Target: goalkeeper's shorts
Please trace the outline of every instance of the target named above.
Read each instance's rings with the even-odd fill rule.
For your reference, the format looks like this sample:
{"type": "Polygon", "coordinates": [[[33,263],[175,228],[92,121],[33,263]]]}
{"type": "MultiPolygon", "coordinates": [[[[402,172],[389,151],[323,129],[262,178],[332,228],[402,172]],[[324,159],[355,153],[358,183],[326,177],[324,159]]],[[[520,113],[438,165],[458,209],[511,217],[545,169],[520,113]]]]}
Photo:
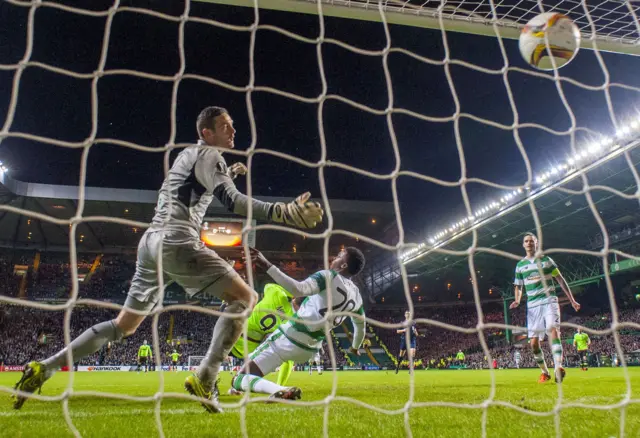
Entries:
{"type": "Polygon", "coordinates": [[[142,311],[150,311],[160,299],[161,291],[158,280],[158,265],[160,250],[162,251],[162,259],[163,281],[165,286],[172,281],[183,287],[186,293],[190,298],[196,295],[221,297],[223,292],[229,289],[235,277],[240,278],[231,265],[214,251],[208,248],[199,239],[193,238],[188,242],[178,244],[174,243],[168,244],[167,240],[177,240],[175,234],[184,234],[176,231],[164,231],[165,242],[161,246],[163,235],[161,231],[147,230],[141,239],[138,246],[136,269],[128,295],[136,300],[126,300],[125,306],[142,311]]]}
{"type": "Polygon", "coordinates": [[[281,331],[276,330],[248,357],[257,365],[264,375],[266,375],[274,371],[283,363],[288,361],[292,361],[296,363],[306,363],[316,354],[317,350],[302,347],[294,344],[288,339],[284,335],[281,331]]]}

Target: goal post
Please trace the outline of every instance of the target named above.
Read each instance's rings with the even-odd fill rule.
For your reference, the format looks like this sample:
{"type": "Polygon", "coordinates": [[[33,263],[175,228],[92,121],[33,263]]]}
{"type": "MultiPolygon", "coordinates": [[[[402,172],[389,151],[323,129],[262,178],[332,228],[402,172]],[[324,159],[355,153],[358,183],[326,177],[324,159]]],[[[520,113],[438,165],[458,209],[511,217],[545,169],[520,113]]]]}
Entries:
{"type": "Polygon", "coordinates": [[[191,356],[191,354],[188,358],[188,362],[187,364],[189,371],[191,371],[200,365],[201,361],[203,360],[205,356],[191,356]]]}
{"type": "MultiPolygon", "coordinates": [[[[440,10],[441,1],[427,0],[417,5],[412,4],[407,1],[390,1],[382,2],[382,7],[387,23],[432,29],[438,29],[476,35],[496,37],[495,24],[501,38],[518,39],[522,28],[530,18],[541,12],[536,0],[521,0],[508,7],[501,2],[494,2],[493,9],[490,0],[470,1],[464,0],[457,2],[457,6],[446,6],[440,10]],[[494,21],[494,10],[497,16],[494,21]],[[439,22],[442,15],[442,26],[439,22]]],[[[593,49],[597,46],[598,51],[640,56],[640,39],[631,37],[640,33],[639,6],[631,6],[627,9],[624,1],[615,9],[616,15],[607,19],[597,7],[590,6],[589,17],[585,14],[581,2],[566,0],[553,5],[545,5],[545,11],[565,13],[577,22],[582,35],[581,48],[593,49]],[[595,38],[591,38],[591,24],[596,28],[595,38]]],[[[322,16],[377,22],[382,22],[379,10],[378,2],[366,0],[320,0],[322,7],[322,16]]],[[[200,2],[245,7],[254,7],[256,3],[262,9],[318,15],[318,0],[195,0],[200,2]]]]}

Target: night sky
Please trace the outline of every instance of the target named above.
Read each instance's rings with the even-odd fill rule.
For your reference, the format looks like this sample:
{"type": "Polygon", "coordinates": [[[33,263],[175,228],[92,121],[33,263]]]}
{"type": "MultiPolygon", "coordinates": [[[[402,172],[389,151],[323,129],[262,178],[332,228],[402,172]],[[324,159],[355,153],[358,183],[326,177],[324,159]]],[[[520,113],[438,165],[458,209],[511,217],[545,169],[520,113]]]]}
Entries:
{"type": "MultiPolygon", "coordinates": [[[[90,80],[75,79],[30,66],[23,74],[15,117],[9,132],[24,132],[69,141],[83,141],[91,132],[90,80]]],[[[170,106],[173,83],[113,74],[99,79],[99,137],[121,139],[152,147],[163,147],[170,139],[170,106]]],[[[323,114],[328,159],[386,175],[396,166],[386,117],[373,115],[331,98],[325,102],[323,114]]],[[[178,23],[137,13],[123,12],[116,14],[111,31],[106,69],[129,69],[171,76],[179,70],[178,23]]],[[[83,73],[97,69],[106,18],[79,15],[43,6],[36,13],[32,60],[83,73]]],[[[265,92],[253,92],[251,97],[257,128],[256,145],[315,161],[321,154],[316,104],[303,103],[265,92]]],[[[258,30],[255,51],[255,83],[308,97],[318,96],[322,89],[315,45],[297,41],[269,30],[258,30]]],[[[392,119],[401,155],[401,168],[449,181],[458,181],[462,175],[453,122],[428,122],[397,113],[392,119]]],[[[250,34],[192,22],[185,26],[186,73],[208,76],[240,87],[248,84],[250,34]]],[[[526,178],[525,165],[511,133],[462,117],[459,124],[468,176],[505,184],[523,184],[526,178]]],[[[393,84],[394,106],[434,117],[448,117],[455,113],[453,94],[442,66],[430,65],[400,53],[390,53],[388,63],[393,84]]],[[[381,56],[359,55],[327,42],[321,47],[328,91],[382,111],[389,103],[381,56]]],[[[87,184],[94,186],[158,189],[163,178],[163,153],[147,153],[109,144],[92,145],[88,161],[87,184]]],[[[13,177],[26,181],[60,184],[78,184],[81,151],[9,137],[0,143],[0,158],[10,167],[13,177]]],[[[237,149],[245,150],[251,142],[246,95],[194,79],[183,80],[178,89],[176,142],[196,141],[195,118],[204,105],[226,106],[235,120],[237,149]]],[[[502,74],[484,74],[459,65],[449,65],[462,112],[509,125],[514,121],[502,74]]],[[[517,72],[507,74],[521,122],[538,123],[562,132],[571,126],[553,81],[517,72]]],[[[463,209],[460,190],[401,176],[397,184],[407,227],[411,228],[454,216],[463,209]]],[[[255,195],[292,197],[306,190],[319,197],[318,170],[259,153],[253,160],[253,188],[255,195]]],[[[329,198],[391,201],[391,181],[380,181],[335,168],[325,170],[329,198]]],[[[590,91],[565,82],[562,87],[579,126],[607,134],[613,131],[603,91],[590,91]]],[[[0,7],[0,64],[14,64],[22,58],[25,49],[28,8],[1,2],[0,7]]],[[[502,68],[503,61],[496,38],[447,33],[451,58],[493,69],[502,68]]],[[[386,43],[382,24],[326,17],[326,36],[368,50],[381,50],[386,43]]],[[[569,137],[553,135],[532,127],[519,132],[535,172],[570,154],[569,137]]],[[[440,31],[390,25],[392,47],[403,48],[434,60],[442,60],[445,52],[440,31]]],[[[260,21],[314,39],[320,30],[316,16],[260,10],[260,21]]],[[[605,75],[592,51],[584,50],[560,73],[592,87],[604,84],[605,75]]],[[[640,58],[604,53],[603,58],[612,82],[640,88],[640,58]]],[[[237,25],[250,25],[254,10],[193,2],[189,15],[237,25]]],[[[640,111],[639,91],[610,87],[615,115],[623,117],[640,111]]],[[[1,70],[0,75],[0,122],[6,119],[14,70],[1,70]]],[[[181,2],[138,2],[134,4],[179,17],[184,6],[181,2]]],[[[497,191],[476,183],[467,185],[474,205],[479,206],[497,191]]],[[[504,40],[510,65],[528,69],[520,56],[516,41],[504,40]]],[[[104,11],[111,2],[93,1],[90,7],[104,11]]],[[[229,163],[242,158],[228,154],[229,163]]]]}

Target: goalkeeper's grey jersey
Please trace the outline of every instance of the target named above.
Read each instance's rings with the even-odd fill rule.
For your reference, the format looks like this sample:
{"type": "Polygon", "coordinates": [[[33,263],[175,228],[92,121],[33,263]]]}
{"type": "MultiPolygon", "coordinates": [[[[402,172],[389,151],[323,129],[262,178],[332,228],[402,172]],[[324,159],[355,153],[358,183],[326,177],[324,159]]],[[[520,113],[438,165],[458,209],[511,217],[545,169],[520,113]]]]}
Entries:
{"type": "MultiPolygon", "coordinates": [[[[246,216],[249,198],[238,191],[232,179],[228,174],[226,162],[219,151],[200,143],[185,148],[176,158],[161,187],[150,230],[161,229],[178,232],[166,237],[165,241],[179,243],[200,237],[200,229],[206,212],[214,196],[230,211],[241,216],[246,216]]],[[[252,199],[253,212],[252,217],[258,220],[268,220],[272,204],[252,199]]]]}

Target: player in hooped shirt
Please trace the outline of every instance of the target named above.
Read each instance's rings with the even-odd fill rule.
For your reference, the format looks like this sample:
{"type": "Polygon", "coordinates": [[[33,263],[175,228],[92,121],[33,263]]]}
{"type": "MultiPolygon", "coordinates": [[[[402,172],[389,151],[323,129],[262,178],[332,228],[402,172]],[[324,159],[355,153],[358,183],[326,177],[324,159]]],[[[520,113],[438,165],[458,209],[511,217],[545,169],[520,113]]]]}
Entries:
{"type": "MultiPolygon", "coordinates": [[[[239,374],[233,378],[232,385],[237,391],[247,391],[270,394],[272,398],[295,400],[301,398],[301,390],[296,387],[284,387],[262,378],[273,371],[284,361],[307,362],[318,352],[326,335],[324,318],[327,312],[346,312],[361,315],[362,319],[355,316],[350,316],[354,327],[352,345],[349,351],[353,354],[359,355],[359,349],[365,337],[365,327],[363,302],[358,288],[350,278],[360,273],[364,266],[365,258],[361,251],[351,246],[341,251],[331,263],[329,270],[321,270],[300,283],[289,277],[272,264],[257,250],[252,250],[252,261],[258,266],[267,270],[268,275],[295,297],[306,297],[293,317],[302,321],[290,321],[281,325],[249,356],[250,360],[245,365],[239,374]]],[[[340,314],[327,321],[331,329],[341,324],[347,316],[340,314]]]]}

